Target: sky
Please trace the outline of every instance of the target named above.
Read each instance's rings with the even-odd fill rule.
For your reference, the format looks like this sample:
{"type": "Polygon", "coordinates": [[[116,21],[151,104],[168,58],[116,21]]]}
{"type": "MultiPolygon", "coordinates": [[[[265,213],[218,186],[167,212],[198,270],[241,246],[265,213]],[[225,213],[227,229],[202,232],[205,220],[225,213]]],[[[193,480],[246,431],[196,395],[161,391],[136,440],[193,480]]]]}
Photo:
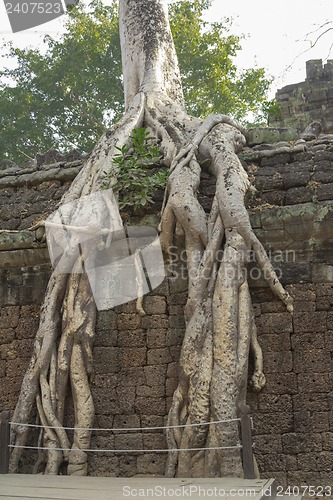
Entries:
{"type": "MultiPolygon", "coordinates": [[[[299,82],[305,80],[305,62],[310,59],[321,59],[326,60],[329,55],[330,47],[333,43],[333,29],[317,43],[315,47],[303,54],[310,46],[310,42],[305,40],[308,33],[313,32],[322,24],[333,19],[333,0],[213,0],[212,5],[207,15],[207,19],[213,21],[225,18],[234,18],[230,33],[240,35],[244,34],[245,38],[242,42],[243,49],[236,58],[238,68],[264,67],[269,75],[274,78],[269,97],[273,98],[276,90],[288,84],[299,82]]],[[[22,47],[31,46],[36,47],[41,45],[44,34],[56,35],[61,29],[64,16],[56,20],[27,31],[14,34],[12,33],[3,2],[0,1],[0,39],[12,40],[14,44],[22,47]]],[[[6,65],[6,61],[3,56],[0,60],[0,69],[6,65]]],[[[309,34],[310,39],[315,40],[318,33],[309,34]]],[[[329,58],[333,59],[333,47],[329,58]]]]}

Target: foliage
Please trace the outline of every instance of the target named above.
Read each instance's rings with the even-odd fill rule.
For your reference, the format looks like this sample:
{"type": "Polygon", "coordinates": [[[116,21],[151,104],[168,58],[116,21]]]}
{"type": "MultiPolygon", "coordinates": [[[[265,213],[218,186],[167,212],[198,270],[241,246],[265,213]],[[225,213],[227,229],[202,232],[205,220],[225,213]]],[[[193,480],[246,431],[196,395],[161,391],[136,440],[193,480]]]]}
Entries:
{"type": "Polygon", "coordinates": [[[155,143],[154,139],[145,128],[134,129],[130,137],[129,145],[125,145],[116,149],[120,152],[113,159],[114,164],[116,171],[116,177],[113,173],[105,175],[102,186],[105,189],[111,188],[119,194],[119,205],[120,209],[127,207],[137,208],[147,206],[153,203],[153,195],[157,189],[165,187],[168,173],[166,169],[156,169],[160,162],[161,156],[158,148],[155,143]]]}
{"type": "Polygon", "coordinates": [[[67,151],[76,147],[83,151],[90,151],[106,127],[119,118],[123,110],[123,92],[121,74],[121,61],[116,0],[107,6],[96,0],[88,11],[81,5],[71,10],[66,19],[66,31],[58,40],[48,36],[44,37],[44,49],[17,48],[10,44],[7,45],[9,59],[16,59],[18,67],[0,72],[0,124],[2,132],[0,139],[0,158],[8,157],[13,160],[22,161],[25,157],[17,152],[21,151],[31,157],[50,148],[54,148],[67,151]]]}
{"type": "MultiPolygon", "coordinates": [[[[90,151],[105,128],[118,119],[123,111],[123,98],[120,45],[118,27],[117,0],[111,0],[111,5],[103,5],[100,0],[93,0],[89,7],[79,4],[68,13],[65,24],[65,33],[57,39],[45,36],[43,49],[19,49],[8,43],[8,58],[17,62],[15,69],[6,69],[0,73],[0,124],[2,132],[0,139],[0,159],[8,158],[22,163],[26,155],[33,158],[38,151],[43,152],[50,148],[68,151],[74,147],[86,152],[90,151]]],[[[241,47],[239,38],[228,33],[230,26],[229,21],[208,23],[203,20],[203,15],[210,4],[210,0],[177,0],[170,4],[170,20],[180,65],[188,111],[197,116],[206,116],[211,113],[225,113],[242,120],[250,110],[257,114],[270,83],[262,68],[249,69],[239,73],[232,59],[241,47]]]]}
{"type": "Polygon", "coordinates": [[[170,21],[180,66],[183,87],[188,111],[195,116],[205,116],[216,113],[228,114],[242,121],[246,116],[248,112],[259,113],[261,109],[261,105],[265,100],[271,81],[266,77],[264,68],[255,68],[238,71],[233,59],[241,48],[241,38],[230,34],[231,20],[209,23],[203,20],[203,14],[210,4],[210,0],[178,0],[170,5],[170,21]]]}

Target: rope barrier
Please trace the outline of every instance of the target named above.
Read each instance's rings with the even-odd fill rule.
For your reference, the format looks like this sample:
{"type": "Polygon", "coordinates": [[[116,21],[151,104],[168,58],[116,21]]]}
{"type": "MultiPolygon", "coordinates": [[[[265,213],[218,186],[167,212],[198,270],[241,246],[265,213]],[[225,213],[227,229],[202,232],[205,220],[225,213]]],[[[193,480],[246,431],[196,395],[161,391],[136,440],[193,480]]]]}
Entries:
{"type": "Polygon", "coordinates": [[[14,422],[10,421],[9,424],[13,426],[18,426],[38,428],[56,429],[73,430],[93,431],[108,432],[126,432],[154,430],[158,430],[178,428],[193,427],[201,426],[212,425],[223,423],[230,423],[242,420],[239,418],[234,419],[230,419],[214,421],[199,423],[188,424],[184,424],[165,426],[146,427],[120,428],[85,428],[77,427],[49,426],[42,425],[38,424],[34,424],[14,422]]]}
{"type": "Polygon", "coordinates": [[[53,448],[46,447],[13,445],[9,445],[10,448],[17,448],[26,449],[56,451],[67,451],[72,452],[79,451],[86,452],[113,453],[162,453],[190,451],[208,451],[221,450],[238,449],[242,449],[241,445],[222,447],[193,448],[169,449],[136,449],[132,450],[128,449],[124,450],[96,449],[63,448],[51,447],[53,448]]]}

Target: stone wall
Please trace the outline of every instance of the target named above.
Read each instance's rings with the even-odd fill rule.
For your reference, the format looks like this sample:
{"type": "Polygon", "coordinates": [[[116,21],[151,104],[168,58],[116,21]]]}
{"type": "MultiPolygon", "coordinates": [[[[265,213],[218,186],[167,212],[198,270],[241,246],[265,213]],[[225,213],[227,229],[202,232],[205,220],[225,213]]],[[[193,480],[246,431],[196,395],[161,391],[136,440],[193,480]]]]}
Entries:
{"type": "Polygon", "coordinates": [[[306,62],[306,78],[304,82],[299,83],[286,86],[276,92],[276,96],[281,112],[281,116],[270,116],[270,124],[296,128],[301,132],[311,121],[318,121],[322,124],[324,133],[333,133],[333,60],[328,60],[324,67],[321,60],[311,60],[306,62]]]}
{"type": "MultiPolygon", "coordinates": [[[[295,299],[295,312],[291,317],[266,286],[255,262],[251,263],[249,271],[259,339],[263,348],[267,385],[259,395],[249,391],[248,400],[253,412],[256,455],[263,477],[276,477],[282,485],[303,484],[331,484],[333,469],[333,257],[333,142],[329,136],[299,147],[289,145],[264,145],[243,151],[242,159],[258,191],[248,199],[253,227],[266,248],[283,282],[295,299]]],[[[163,426],[177,380],[177,363],[184,330],[183,308],[186,298],[186,277],[180,255],[175,266],[167,269],[167,279],[144,300],[147,317],[137,315],[133,302],[99,314],[94,351],[95,373],[92,379],[92,388],[96,409],[95,427],[100,428],[130,428],[163,426]]],[[[45,245],[38,234],[21,231],[17,233],[2,233],[0,242],[1,316],[0,345],[0,408],[14,409],[23,375],[27,365],[38,324],[38,313],[50,270],[45,245]]],[[[163,475],[166,453],[113,454],[95,453],[90,456],[88,473],[96,475],[163,475]]],[[[163,430],[109,434],[102,431],[93,433],[92,447],[102,449],[165,449],[166,445],[163,430]]],[[[203,173],[203,189],[199,196],[205,208],[209,208],[215,182],[203,173]]],[[[6,196],[7,204],[11,196],[19,198],[21,192],[30,193],[24,183],[16,186],[6,196]]],[[[74,422],[70,409],[65,419],[69,427],[74,422]]],[[[58,189],[66,187],[60,175],[58,189]]],[[[27,453],[28,461],[32,460],[32,453],[27,453]]],[[[13,201],[12,214],[16,213],[13,201]]]]}

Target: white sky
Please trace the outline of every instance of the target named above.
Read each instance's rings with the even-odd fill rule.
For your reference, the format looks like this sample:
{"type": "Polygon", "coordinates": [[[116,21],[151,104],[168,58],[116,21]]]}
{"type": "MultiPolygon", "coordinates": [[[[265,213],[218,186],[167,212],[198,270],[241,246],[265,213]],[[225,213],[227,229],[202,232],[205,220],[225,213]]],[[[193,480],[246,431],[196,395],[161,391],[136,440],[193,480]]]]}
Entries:
{"type": "MultiPolygon", "coordinates": [[[[315,47],[303,55],[299,55],[311,45],[304,41],[307,33],[314,31],[320,24],[333,19],[333,0],[214,0],[208,16],[208,20],[220,20],[224,17],[232,17],[234,21],[231,31],[232,34],[245,34],[246,38],[242,43],[243,49],[236,60],[239,67],[247,68],[255,66],[265,67],[270,75],[274,77],[271,93],[272,98],[276,89],[288,84],[305,80],[305,61],[311,59],[327,59],[330,47],[333,43],[333,30],[327,33],[315,47]]],[[[15,34],[11,34],[10,25],[5,10],[4,3],[0,1],[0,37],[6,40],[12,40],[16,46],[38,46],[46,33],[54,35],[61,29],[63,17],[30,30],[15,34]]],[[[0,67],[6,66],[6,61],[3,57],[0,61],[0,67]]],[[[333,59],[333,48],[329,57],[333,59]]],[[[313,34],[313,41],[317,34],[313,34]]]]}

